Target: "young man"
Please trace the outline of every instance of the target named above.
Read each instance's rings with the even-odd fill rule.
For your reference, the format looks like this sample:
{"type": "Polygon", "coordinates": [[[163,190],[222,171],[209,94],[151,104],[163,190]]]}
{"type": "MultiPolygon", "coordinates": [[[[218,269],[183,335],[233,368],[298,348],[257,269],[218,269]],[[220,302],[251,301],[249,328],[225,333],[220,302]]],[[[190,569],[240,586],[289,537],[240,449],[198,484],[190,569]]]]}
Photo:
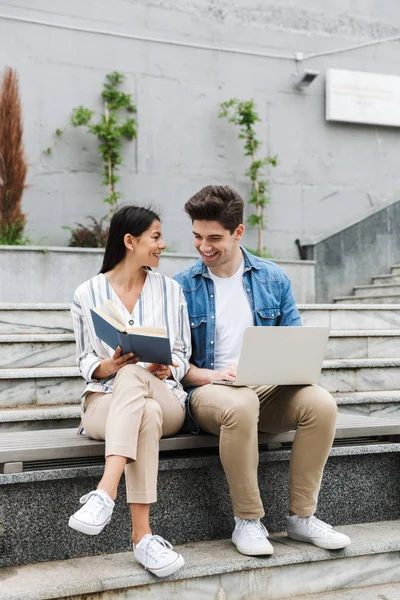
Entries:
{"type": "Polygon", "coordinates": [[[327,391],[317,386],[263,386],[254,388],[211,385],[218,380],[234,381],[244,331],[247,326],[301,326],[301,321],[288,278],[277,265],[249,254],[240,244],[244,232],[243,219],[243,201],[238,193],[229,186],[205,186],[184,205],[193,225],[194,243],[201,260],[175,278],[182,286],[187,302],[191,327],[193,348],[190,368],[184,380],[185,385],[190,388],[190,411],[200,428],[220,437],[220,457],[227,479],[234,509],[235,523],[232,540],[240,552],[247,555],[266,555],[274,553],[266,529],[260,521],[264,513],[257,480],[258,458],[258,431],[276,433],[297,429],[292,449],[290,468],[290,510],[287,521],[288,537],[311,543],[326,549],[340,549],[350,544],[351,540],[314,516],[324,467],[334,438],[337,409],[335,401],[327,391]]]}

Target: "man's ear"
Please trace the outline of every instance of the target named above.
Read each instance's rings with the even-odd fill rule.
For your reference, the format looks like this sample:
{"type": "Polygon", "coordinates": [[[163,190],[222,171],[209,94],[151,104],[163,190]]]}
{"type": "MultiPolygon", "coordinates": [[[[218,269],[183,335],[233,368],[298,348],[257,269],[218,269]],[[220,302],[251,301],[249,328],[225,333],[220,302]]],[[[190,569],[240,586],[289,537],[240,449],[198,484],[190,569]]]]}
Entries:
{"type": "Polygon", "coordinates": [[[240,224],[236,229],[234,233],[235,237],[235,241],[240,241],[242,237],[245,230],[245,228],[243,224],[240,224]]]}

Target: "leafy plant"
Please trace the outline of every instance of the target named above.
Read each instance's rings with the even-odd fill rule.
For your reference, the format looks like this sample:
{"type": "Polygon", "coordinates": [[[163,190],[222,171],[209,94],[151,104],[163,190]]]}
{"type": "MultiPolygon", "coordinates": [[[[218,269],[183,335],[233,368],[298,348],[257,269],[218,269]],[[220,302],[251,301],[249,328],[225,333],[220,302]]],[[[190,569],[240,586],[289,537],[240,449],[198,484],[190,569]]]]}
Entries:
{"type": "Polygon", "coordinates": [[[76,228],[73,228],[65,226],[64,229],[70,230],[71,236],[68,245],[72,247],[103,248],[106,244],[109,231],[109,227],[103,225],[107,221],[107,217],[97,220],[91,216],[86,217],[92,221],[92,225],[85,225],[78,223],[76,228]]]}
{"type": "Polygon", "coordinates": [[[251,191],[249,201],[255,208],[255,213],[251,214],[248,219],[249,225],[257,228],[257,249],[254,253],[260,256],[266,256],[263,240],[263,231],[265,228],[265,217],[264,212],[266,205],[270,202],[269,181],[262,175],[267,166],[277,167],[277,156],[270,156],[259,158],[258,151],[262,143],[256,138],[255,123],[260,120],[255,104],[253,100],[241,100],[234,98],[220,104],[220,109],[219,118],[228,118],[228,121],[240,127],[239,139],[244,139],[244,150],[245,156],[251,157],[251,163],[245,174],[251,180],[251,191]]]}
{"type": "Polygon", "coordinates": [[[86,126],[88,133],[97,137],[99,141],[99,151],[104,163],[102,184],[108,187],[108,196],[103,200],[110,205],[110,215],[114,212],[121,195],[116,189],[116,185],[120,179],[117,173],[119,166],[122,162],[121,152],[123,139],[131,141],[137,137],[137,121],[129,115],[124,121],[120,120],[119,113],[123,108],[129,113],[136,113],[136,108],[132,101],[131,94],[126,94],[118,89],[126,77],[122,74],[115,71],[106,75],[107,80],[102,91],[102,97],[104,101],[104,112],[97,123],[92,120],[96,112],[83,106],[76,107],[72,112],[71,121],[73,127],[86,126]]]}
{"type": "Polygon", "coordinates": [[[21,209],[22,196],[24,191],[27,172],[27,166],[23,144],[23,130],[21,104],[19,96],[18,79],[16,72],[8,66],[5,70],[0,91],[0,243],[9,245],[25,243],[24,238],[25,217],[21,209]]]}

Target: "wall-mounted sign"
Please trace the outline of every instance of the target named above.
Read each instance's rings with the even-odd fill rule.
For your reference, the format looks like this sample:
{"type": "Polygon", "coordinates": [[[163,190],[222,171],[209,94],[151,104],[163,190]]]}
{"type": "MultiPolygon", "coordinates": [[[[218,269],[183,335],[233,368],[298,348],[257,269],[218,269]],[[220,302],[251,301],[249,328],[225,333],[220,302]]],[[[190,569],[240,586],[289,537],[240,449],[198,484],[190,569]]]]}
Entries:
{"type": "Polygon", "coordinates": [[[330,121],[340,121],[400,127],[400,76],[377,74],[365,72],[333,69],[328,69],[326,76],[326,119],[330,121]]]}

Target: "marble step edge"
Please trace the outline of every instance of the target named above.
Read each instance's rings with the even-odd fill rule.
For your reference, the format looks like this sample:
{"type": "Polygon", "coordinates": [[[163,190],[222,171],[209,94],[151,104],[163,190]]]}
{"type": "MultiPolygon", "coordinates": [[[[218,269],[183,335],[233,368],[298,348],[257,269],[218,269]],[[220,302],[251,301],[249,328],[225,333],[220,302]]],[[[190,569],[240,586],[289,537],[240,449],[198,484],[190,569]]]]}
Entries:
{"type": "MultiPolygon", "coordinates": [[[[80,377],[79,370],[75,367],[47,367],[37,368],[33,367],[27,368],[23,367],[18,369],[0,369],[0,379],[29,379],[67,377],[80,377]]],[[[325,369],[336,370],[343,369],[380,368],[400,367],[400,358],[363,358],[359,359],[342,359],[324,360],[322,368],[325,369]]]]}
{"type": "Polygon", "coordinates": [[[55,342],[59,343],[66,342],[75,342],[75,337],[73,333],[44,333],[38,334],[29,333],[25,334],[0,334],[0,343],[46,343],[55,342]]]}
{"type": "Polygon", "coordinates": [[[0,423],[11,423],[27,421],[45,421],[61,419],[76,419],[80,417],[80,404],[65,404],[67,405],[45,406],[47,405],[39,406],[27,406],[22,408],[16,407],[11,409],[9,408],[0,409],[0,423]]]}
{"type": "MultiPolygon", "coordinates": [[[[391,304],[393,305],[371,303],[370,305],[362,304],[358,307],[351,303],[347,306],[343,305],[339,307],[332,303],[324,303],[322,304],[298,304],[297,306],[299,310],[304,311],[311,310],[313,311],[318,310],[327,311],[332,310],[336,311],[341,310],[357,310],[357,307],[361,310],[370,310],[368,309],[387,311],[396,310],[400,310],[400,304],[391,304]]],[[[47,311],[70,311],[70,304],[20,304],[0,303],[0,311],[38,311],[42,310],[47,311]]],[[[349,298],[353,298],[353,296],[349,296],[349,298]]]]}
{"type": "Polygon", "coordinates": [[[0,591],[0,600],[51,600],[98,593],[117,592],[131,588],[155,585],[175,581],[218,576],[225,574],[253,570],[270,569],[303,564],[305,568],[311,563],[327,564],[327,570],[333,567],[329,563],[340,559],[368,557],[385,554],[400,552],[400,521],[386,521],[339,527],[337,529],[351,537],[353,543],[346,549],[332,552],[290,540],[285,533],[272,534],[270,538],[275,551],[273,556],[267,558],[248,557],[237,552],[230,540],[221,540],[190,543],[176,546],[177,551],[181,552],[185,559],[185,567],[167,579],[160,580],[151,575],[135,562],[132,552],[86,557],[6,568],[2,568],[2,579],[8,583],[0,591]]]}
{"type": "MultiPolygon", "coordinates": [[[[43,333],[41,334],[0,334],[0,344],[4,343],[45,343],[56,342],[60,343],[65,342],[75,342],[75,338],[73,333],[43,333]]],[[[400,337],[400,329],[372,330],[354,329],[356,330],[331,330],[329,336],[331,338],[350,338],[354,337],[358,338],[371,337],[400,337]]]]}
{"type": "Polygon", "coordinates": [[[360,290],[362,289],[367,290],[372,289],[376,289],[376,287],[387,288],[393,288],[391,287],[398,288],[399,292],[400,290],[400,283],[392,282],[394,283],[386,283],[370,284],[358,285],[353,287],[354,290],[360,290]]]}
{"type": "Polygon", "coordinates": [[[370,586],[359,588],[351,588],[341,589],[334,591],[312,594],[298,596],[298,600],[400,600],[400,583],[389,583],[387,584],[370,586]]]}
{"type": "MultiPolygon", "coordinates": [[[[22,408],[17,406],[14,408],[0,408],[0,423],[12,423],[28,421],[47,421],[61,419],[78,419],[81,413],[80,404],[67,404],[58,406],[38,405],[28,405],[22,408]]],[[[400,403],[400,391],[393,390],[387,391],[350,392],[335,393],[332,394],[335,399],[338,406],[345,405],[382,404],[400,403]]]]}
{"type": "MultiPolygon", "coordinates": [[[[371,303],[367,305],[370,309],[376,308],[385,302],[379,302],[379,300],[390,298],[398,298],[400,303],[400,294],[395,294],[373,295],[364,294],[364,295],[358,294],[360,295],[343,296],[335,297],[334,302],[341,302],[346,303],[346,301],[352,300],[371,299],[371,303]],[[377,300],[377,304],[375,306],[372,301],[375,299],[377,300]]],[[[393,303],[392,306],[395,306],[398,311],[400,305],[397,303],[393,303]]]]}

